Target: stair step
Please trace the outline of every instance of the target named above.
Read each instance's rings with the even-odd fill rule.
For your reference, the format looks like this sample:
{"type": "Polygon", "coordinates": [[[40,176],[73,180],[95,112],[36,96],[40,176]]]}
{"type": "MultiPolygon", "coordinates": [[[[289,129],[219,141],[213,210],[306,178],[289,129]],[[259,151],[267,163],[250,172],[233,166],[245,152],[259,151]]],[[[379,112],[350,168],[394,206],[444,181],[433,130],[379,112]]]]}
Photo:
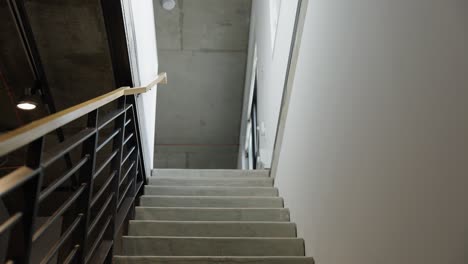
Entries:
{"type": "Polygon", "coordinates": [[[214,178],[192,177],[176,177],[170,178],[154,177],[149,178],[149,185],[164,186],[221,186],[244,187],[273,187],[273,178],[257,177],[232,177],[214,178]]]}
{"type": "Polygon", "coordinates": [[[171,236],[194,237],[296,237],[296,227],[294,223],[284,222],[238,222],[216,221],[140,221],[131,220],[129,226],[129,236],[171,236]]]}
{"type": "Polygon", "coordinates": [[[156,263],[163,264],[244,264],[242,263],[249,264],[314,264],[314,261],[312,257],[272,257],[271,256],[265,257],[231,257],[195,257],[191,256],[187,257],[181,257],[165,256],[161,257],[151,256],[140,257],[130,256],[118,256],[114,257],[114,264],[152,264],[156,263]]]}
{"type": "Polygon", "coordinates": [[[123,243],[123,254],[131,256],[225,256],[304,256],[304,240],[296,238],[214,238],[184,237],[159,237],[125,236],[122,241],[123,243]]]}
{"type": "Polygon", "coordinates": [[[174,220],[183,221],[264,221],[285,222],[290,220],[289,210],[285,208],[279,208],[275,209],[269,208],[201,208],[175,207],[171,208],[167,207],[136,207],[136,211],[135,220],[165,220],[170,221],[174,220]]]}
{"type": "Polygon", "coordinates": [[[278,196],[278,189],[271,187],[228,187],[196,186],[145,186],[145,195],[173,195],[196,196],[278,196]]]}
{"type": "Polygon", "coordinates": [[[236,196],[168,196],[151,196],[145,195],[140,197],[140,205],[150,207],[152,206],[157,207],[205,207],[228,208],[283,208],[283,199],[279,197],[248,197],[244,196],[240,197],[236,196]]]}
{"type": "Polygon", "coordinates": [[[269,177],[269,170],[247,170],[225,169],[153,169],[151,174],[152,176],[161,177],[205,177],[205,176],[210,177],[237,177],[241,176],[260,177],[269,177]]]}

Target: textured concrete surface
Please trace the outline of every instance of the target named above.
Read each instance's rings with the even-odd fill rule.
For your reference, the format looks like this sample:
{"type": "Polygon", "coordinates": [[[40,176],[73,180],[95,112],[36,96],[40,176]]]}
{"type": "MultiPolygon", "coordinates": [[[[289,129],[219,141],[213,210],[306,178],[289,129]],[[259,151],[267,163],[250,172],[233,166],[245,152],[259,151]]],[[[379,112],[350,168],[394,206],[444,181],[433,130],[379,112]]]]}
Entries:
{"type": "Polygon", "coordinates": [[[123,238],[123,254],[131,256],[134,255],[150,255],[173,256],[304,256],[304,243],[302,239],[294,238],[219,238],[179,237],[127,236],[123,238]]]}
{"type": "Polygon", "coordinates": [[[185,178],[181,177],[165,178],[158,178],[154,177],[150,179],[150,184],[159,185],[176,186],[222,186],[245,187],[249,187],[253,186],[260,187],[273,187],[273,179],[267,178],[256,178],[252,177],[248,179],[228,178],[223,178],[215,180],[208,178],[199,178],[191,177],[185,178]]]}
{"type": "Polygon", "coordinates": [[[271,187],[273,186],[273,179],[269,178],[257,177],[246,177],[242,178],[238,177],[233,177],[229,178],[225,177],[217,179],[213,179],[200,177],[177,177],[169,178],[152,177],[149,181],[151,185],[156,185],[160,186],[164,185],[169,186],[221,186],[244,187],[250,187],[254,186],[271,187]]]}
{"type": "Polygon", "coordinates": [[[154,163],[157,168],[188,168],[199,169],[236,168],[236,163],[238,146],[237,144],[231,145],[191,145],[190,146],[184,145],[177,145],[171,144],[167,145],[161,144],[157,144],[155,148],[154,163]]]}
{"type": "Polygon", "coordinates": [[[152,172],[152,176],[160,177],[164,177],[168,176],[172,177],[181,176],[185,177],[194,176],[200,176],[207,177],[211,176],[218,177],[231,177],[244,176],[269,177],[269,170],[239,170],[231,169],[233,170],[225,169],[221,170],[213,169],[153,169],[152,172]]]}
{"type": "Polygon", "coordinates": [[[242,97],[247,48],[251,0],[178,0],[175,10],[167,11],[162,9],[159,1],[155,1],[156,22],[160,70],[167,71],[170,79],[169,84],[158,91],[155,167],[197,168],[236,168],[242,97]]]}
{"type": "Polygon", "coordinates": [[[237,65],[245,65],[245,55],[234,53],[224,54],[219,52],[167,51],[162,51],[158,54],[160,62],[160,71],[167,71],[171,81],[163,88],[158,89],[157,116],[157,144],[200,145],[221,145],[219,146],[238,144],[242,90],[237,83],[243,81],[244,70],[237,65]],[[175,64],[165,67],[166,63],[175,64]]]}
{"type": "Polygon", "coordinates": [[[107,41],[107,36],[101,9],[100,2],[75,0],[55,1],[45,1],[31,0],[25,2],[27,10],[49,82],[58,109],[62,109],[92,98],[114,89],[112,66],[107,41]]]}
{"type": "Polygon", "coordinates": [[[145,195],[140,197],[140,204],[143,206],[168,207],[203,207],[226,208],[279,208],[283,207],[283,200],[279,197],[251,197],[241,196],[243,197],[235,196],[230,197],[228,196],[195,196],[197,197],[189,196],[151,196],[145,195]]]}
{"type": "MultiPolygon", "coordinates": [[[[66,0],[61,1],[49,0],[26,0],[25,6],[52,95],[58,110],[66,108],[114,89],[113,73],[107,40],[107,35],[103,19],[101,6],[99,1],[66,0]]],[[[23,96],[25,88],[31,87],[34,79],[28,63],[26,54],[6,1],[0,1],[0,16],[2,20],[0,27],[0,67],[2,78],[0,82],[0,130],[9,130],[44,116],[48,113],[44,106],[40,105],[37,110],[28,112],[15,110],[16,102],[23,96]]]]}
{"type": "Polygon", "coordinates": [[[228,196],[278,196],[278,189],[270,187],[223,187],[201,186],[145,186],[145,195],[169,195],[200,196],[219,196],[223,195],[228,196]]]}
{"type": "Polygon", "coordinates": [[[129,230],[129,236],[172,236],[195,237],[296,237],[296,228],[294,223],[286,222],[250,222],[214,221],[130,221],[129,230]]]}
{"type": "Polygon", "coordinates": [[[135,219],[140,220],[169,220],[192,221],[275,221],[282,222],[290,220],[289,210],[285,208],[277,208],[273,209],[265,208],[188,208],[190,207],[182,208],[144,207],[136,207],[136,214],[135,219]]]}
{"type": "Polygon", "coordinates": [[[114,263],[119,264],[152,264],[156,263],[165,264],[314,264],[313,258],[309,257],[238,257],[131,257],[119,256],[114,259],[114,263]]]}

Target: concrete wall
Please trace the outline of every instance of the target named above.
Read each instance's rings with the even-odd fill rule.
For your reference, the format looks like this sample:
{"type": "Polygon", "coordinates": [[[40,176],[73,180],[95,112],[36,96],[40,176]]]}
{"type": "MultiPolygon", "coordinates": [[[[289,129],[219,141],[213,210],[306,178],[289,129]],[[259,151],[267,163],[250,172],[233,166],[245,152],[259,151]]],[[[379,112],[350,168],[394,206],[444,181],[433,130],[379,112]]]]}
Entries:
{"type": "Polygon", "coordinates": [[[289,105],[276,178],[276,183],[292,214],[292,220],[297,222],[299,235],[305,237],[307,254],[315,257],[319,264],[403,263],[408,264],[468,263],[468,191],[468,123],[466,117],[468,113],[468,30],[468,2],[456,0],[364,0],[352,1],[330,0],[314,0],[309,2],[289,105]]]}
{"type": "Polygon", "coordinates": [[[156,17],[160,70],[168,72],[169,84],[158,89],[156,140],[156,149],[161,149],[155,156],[156,167],[176,166],[181,167],[208,164],[212,168],[235,168],[242,103],[242,96],[246,61],[250,8],[250,0],[198,0],[178,1],[175,9],[171,11],[162,10],[159,0],[155,0],[154,5],[156,17]],[[196,162],[186,157],[195,156],[199,157],[196,162]],[[226,144],[234,155],[226,153],[226,144]],[[211,162],[222,158],[219,162],[211,162]]]}
{"type": "MultiPolygon", "coordinates": [[[[252,20],[254,24],[252,29],[254,33],[250,40],[251,41],[249,55],[253,56],[253,50],[256,45],[257,51],[257,102],[258,112],[257,117],[258,123],[262,129],[260,132],[260,150],[261,160],[268,169],[270,167],[275,140],[284,84],[295,20],[298,0],[278,1],[274,1],[254,0],[252,6],[252,20]]],[[[239,153],[239,166],[244,169],[247,163],[244,157],[243,153],[246,134],[246,125],[250,114],[247,110],[250,102],[248,99],[250,93],[246,92],[244,102],[244,111],[242,119],[242,123],[239,153]]],[[[246,89],[250,88],[250,78],[246,82],[246,89]]],[[[251,59],[250,63],[254,63],[251,59]]]]}
{"type": "Polygon", "coordinates": [[[236,152],[238,147],[235,145],[219,145],[215,147],[198,145],[193,146],[185,145],[157,145],[155,156],[155,163],[158,168],[194,168],[198,169],[209,168],[233,168],[233,164],[236,160],[237,156],[236,152]]]}
{"type": "MultiPolygon", "coordinates": [[[[74,0],[54,1],[24,0],[27,13],[40,55],[50,89],[56,105],[57,110],[62,110],[77,104],[101,95],[115,89],[110,55],[107,40],[106,30],[100,2],[74,0]]],[[[16,65],[12,68],[20,71],[13,75],[13,80],[20,77],[22,82],[15,82],[19,87],[18,97],[22,94],[25,87],[30,85],[33,79],[28,68],[18,69],[16,65]]],[[[20,43],[15,43],[19,50],[12,49],[7,56],[2,57],[2,63],[9,62],[5,59],[12,59],[22,63],[23,50],[20,43]]],[[[15,32],[11,35],[2,35],[2,46],[18,38],[15,26],[10,24],[15,32]]],[[[10,14],[6,14],[5,21],[9,20],[10,14]]],[[[6,5],[6,0],[2,5],[6,5]]]]}

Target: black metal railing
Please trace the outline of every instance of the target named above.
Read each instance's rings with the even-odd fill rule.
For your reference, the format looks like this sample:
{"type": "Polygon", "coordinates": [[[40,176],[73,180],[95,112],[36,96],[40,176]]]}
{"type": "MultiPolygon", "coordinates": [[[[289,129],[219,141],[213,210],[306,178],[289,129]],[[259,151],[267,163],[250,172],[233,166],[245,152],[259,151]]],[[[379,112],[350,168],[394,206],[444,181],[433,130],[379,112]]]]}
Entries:
{"type": "Polygon", "coordinates": [[[141,150],[135,95],[123,95],[77,117],[83,124],[79,131],[67,136],[67,140],[55,144],[51,147],[46,147],[47,135],[43,135],[22,146],[28,148],[25,164],[14,171],[0,178],[0,263],[111,263],[115,240],[125,221],[132,212],[137,198],[146,180],[141,150]],[[75,159],[71,168],[67,167],[62,171],[55,168],[65,155],[70,155],[75,159]]]}

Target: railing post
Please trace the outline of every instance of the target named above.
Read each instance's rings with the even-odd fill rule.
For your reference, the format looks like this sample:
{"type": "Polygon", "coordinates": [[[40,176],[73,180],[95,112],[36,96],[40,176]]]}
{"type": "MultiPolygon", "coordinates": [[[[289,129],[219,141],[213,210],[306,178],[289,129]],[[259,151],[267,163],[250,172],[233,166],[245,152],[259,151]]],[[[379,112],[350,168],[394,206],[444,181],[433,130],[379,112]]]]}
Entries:
{"type": "Polygon", "coordinates": [[[134,111],[134,121],[135,139],[138,152],[138,164],[140,168],[139,172],[142,176],[143,184],[146,184],[146,179],[145,174],[146,176],[145,169],[145,164],[142,152],[142,145],[140,135],[139,123],[138,114],[138,106],[136,102],[136,97],[137,96],[133,95],[130,100],[133,105],[134,111]]]}
{"type": "Polygon", "coordinates": [[[77,231],[76,231],[78,242],[81,247],[80,253],[78,255],[78,263],[85,263],[86,261],[88,246],[88,230],[90,219],[90,206],[93,189],[93,181],[96,163],[96,149],[98,141],[98,132],[97,128],[98,112],[98,108],[88,114],[87,126],[95,129],[95,134],[84,142],[82,152],[82,157],[88,156],[88,161],[80,170],[79,184],[86,184],[86,188],[85,190],[77,202],[78,214],[83,214],[83,219],[81,224],[77,231]]]}
{"type": "MultiPolygon", "coordinates": [[[[113,218],[111,223],[110,234],[105,234],[112,237],[105,237],[112,240],[113,240],[114,244],[109,252],[110,258],[112,261],[112,256],[115,249],[115,242],[116,234],[118,230],[116,230],[117,226],[116,222],[117,218],[119,195],[119,185],[122,173],[122,168],[121,164],[123,156],[123,149],[122,145],[124,140],[125,123],[126,117],[126,112],[124,111],[116,120],[114,124],[114,130],[120,129],[120,134],[114,138],[113,143],[113,151],[118,150],[117,156],[112,162],[111,166],[113,171],[116,171],[113,182],[111,185],[111,190],[114,194],[114,198],[112,204],[111,211],[112,209],[113,218]]],[[[125,95],[119,99],[118,104],[118,109],[125,109],[125,95]]],[[[107,261],[110,259],[105,259],[107,261]]]]}
{"type": "Polygon", "coordinates": [[[26,166],[33,169],[38,170],[38,173],[24,185],[23,192],[23,196],[25,207],[23,211],[22,224],[23,236],[21,240],[23,244],[24,251],[24,255],[20,256],[16,263],[30,263],[32,247],[32,239],[34,232],[34,227],[38,209],[38,198],[42,183],[42,175],[43,173],[40,167],[44,143],[44,138],[42,137],[30,143],[28,147],[26,161],[26,166]]]}
{"type": "Polygon", "coordinates": [[[131,112],[132,110],[131,117],[133,121],[131,125],[131,130],[134,135],[134,137],[129,141],[132,141],[135,147],[135,150],[133,154],[132,152],[133,160],[135,163],[134,168],[133,166],[131,174],[132,172],[133,181],[132,186],[133,184],[131,191],[129,191],[129,197],[136,197],[137,179],[138,162],[139,154],[140,148],[139,150],[138,139],[138,133],[136,125],[136,110],[136,106],[135,95],[130,95],[131,99],[130,102],[132,105],[131,112]]]}

